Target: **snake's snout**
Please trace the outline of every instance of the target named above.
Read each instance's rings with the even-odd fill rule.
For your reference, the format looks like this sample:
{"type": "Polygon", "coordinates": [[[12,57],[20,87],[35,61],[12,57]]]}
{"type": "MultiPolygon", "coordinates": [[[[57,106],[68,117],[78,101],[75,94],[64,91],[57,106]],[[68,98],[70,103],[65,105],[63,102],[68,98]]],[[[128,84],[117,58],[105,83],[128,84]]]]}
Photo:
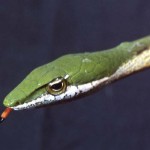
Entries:
{"type": "Polygon", "coordinates": [[[24,96],[20,91],[15,89],[16,90],[11,91],[5,98],[3,102],[4,106],[7,107],[14,107],[19,105],[24,102],[24,97],[22,96],[24,96]]]}
{"type": "Polygon", "coordinates": [[[5,107],[13,107],[19,105],[19,102],[17,101],[6,99],[4,99],[3,103],[5,107]]]}

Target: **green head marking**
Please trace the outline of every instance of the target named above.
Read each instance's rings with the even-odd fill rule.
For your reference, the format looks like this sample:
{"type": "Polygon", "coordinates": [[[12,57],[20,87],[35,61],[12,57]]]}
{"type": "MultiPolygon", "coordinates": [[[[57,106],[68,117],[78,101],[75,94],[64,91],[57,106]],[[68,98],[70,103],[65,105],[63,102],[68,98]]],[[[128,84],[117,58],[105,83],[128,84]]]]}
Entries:
{"type": "Polygon", "coordinates": [[[47,88],[48,84],[54,81],[56,82],[58,78],[62,78],[66,80],[67,80],[67,85],[78,85],[90,82],[90,81],[94,80],[94,76],[91,75],[95,72],[91,71],[95,68],[96,62],[95,64],[93,59],[85,58],[83,57],[89,54],[87,53],[84,54],[80,54],[68,55],[63,56],[56,60],[47,64],[37,68],[30,73],[12,92],[7,95],[4,101],[4,105],[7,107],[13,107],[22,104],[26,102],[26,103],[36,99],[40,97],[44,94],[47,93],[47,88]],[[84,77],[85,74],[87,74],[87,78],[84,77]]]}
{"type": "MultiPolygon", "coordinates": [[[[8,94],[4,100],[4,105],[7,107],[11,107],[16,110],[25,109],[48,104],[58,101],[69,99],[87,92],[99,86],[103,85],[109,81],[115,80],[122,76],[134,72],[134,70],[129,69],[127,74],[126,68],[118,73],[122,74],[118,76],[115,74],[120,67],[132,60],[136,57],[139,56],[138,60],[141,59],[141,54],[146,51],[146,59],[148,56],[147,64],[142,66],[135,70],[139,70],[150,66],[150,55],[147,51],[149,52],[150,42],[150,37],[145,38],[141,39],[134,42],[130,42],[123,43],[118,46],[114,48],[109,50],[91,53],[83,53],[66,55],[59,58],[47,64],[37,68],[30,73],[13,91],[8,94]]],[[[138,61],[134,64],[138,65],[138,61]]]]}

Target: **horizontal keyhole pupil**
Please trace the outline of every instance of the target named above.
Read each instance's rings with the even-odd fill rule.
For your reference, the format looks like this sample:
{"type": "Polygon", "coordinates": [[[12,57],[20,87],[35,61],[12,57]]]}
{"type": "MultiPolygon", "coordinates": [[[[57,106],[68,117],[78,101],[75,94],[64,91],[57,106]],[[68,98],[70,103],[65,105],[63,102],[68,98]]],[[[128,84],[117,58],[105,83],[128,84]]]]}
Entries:
{"type": "Polygon", "coordinates": [[[51,86],[51,87],[53,90],[57,91],[61,89],[62,89],[63,84],[62,83],[58,83],[51,86]]]}

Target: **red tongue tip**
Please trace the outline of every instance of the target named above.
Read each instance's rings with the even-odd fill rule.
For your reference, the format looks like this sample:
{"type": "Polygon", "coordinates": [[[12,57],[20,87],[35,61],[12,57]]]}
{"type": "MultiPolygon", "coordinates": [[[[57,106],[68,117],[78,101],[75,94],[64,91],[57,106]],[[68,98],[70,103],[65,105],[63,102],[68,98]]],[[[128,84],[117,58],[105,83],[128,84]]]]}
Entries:
{"type": "Polygon", "coordinates": [[[6,119],[13,109],[8,107],[8,108],[5,109],[2,113],[0,117],[0,123],[1,123],[6,119]]]}

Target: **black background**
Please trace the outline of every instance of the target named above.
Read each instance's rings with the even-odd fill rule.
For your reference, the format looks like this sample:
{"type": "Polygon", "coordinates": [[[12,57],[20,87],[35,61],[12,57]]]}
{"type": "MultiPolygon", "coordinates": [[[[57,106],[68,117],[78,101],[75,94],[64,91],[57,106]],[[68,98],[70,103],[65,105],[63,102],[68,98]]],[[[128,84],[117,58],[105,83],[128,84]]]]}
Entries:
{"type": "MultiPolygon", "coordinates": [[[[0,97],[1,101],[0,106],[0,110],[3,111],[4,107],[2,106],[3,98],[33,69],[38,66],[53,60],[62,55],[68,53],[73,53],[106,49],[113,47],[123,41],[130,41],[144,36],[150,34],[150,0],[140,0],[73,0],[0,0],[0,97]]],[[[150,71],[146,70],[117,82],[88,97],[63,105],[59,105],[41,109],[20,111],[13,112],[5,122],[0,125],[0,150],[79,150],[150,150],[150,86],[149,82],[150,78],[150,71]]]]}

